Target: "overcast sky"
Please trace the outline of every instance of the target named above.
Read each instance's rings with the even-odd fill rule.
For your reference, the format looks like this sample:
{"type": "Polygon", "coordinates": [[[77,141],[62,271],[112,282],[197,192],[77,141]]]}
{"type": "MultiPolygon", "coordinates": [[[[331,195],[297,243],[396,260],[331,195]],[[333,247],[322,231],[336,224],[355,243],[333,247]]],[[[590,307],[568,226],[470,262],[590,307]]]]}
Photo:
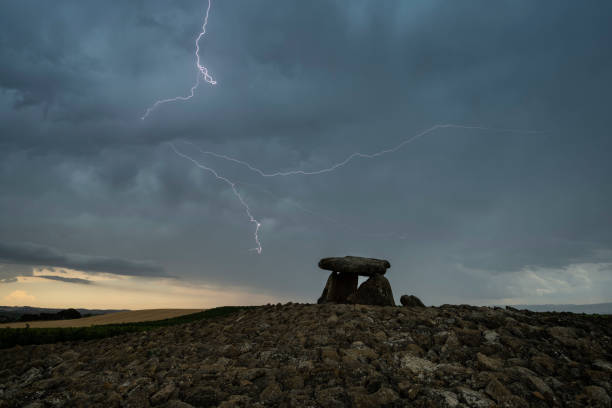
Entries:
{"type": "Polygon", "coordinates": [[[387,273],[397,299],[402,293],[417,294],[426,304],[585,303],[612,301],[612,140],[610,126],[612,83],[612,4],[608,1],[279,1],[213,0],[206,34],[201,41],[201,60],[218,84],[202,83],[191,100],[160,105],[144,120],[139,119],[155,100],[187,95],[196,78],[193,41],[200,31],[207,1],[70,1],[0,2],[0,303],[84,307],[191,307],[283,301],[316,301],[328,275],[316,267],[321,257],[355,255],[389,259],[392,266],[387,273]],[[199,148],[240,159],[265,172],[323,169],[343,161],[353,152],[370,153],[388,149],[438,124],[478,125],[481,129],[438,128],[391,153],[369,159],[357,157],[331,173],[265,178],[241,165],[198,152],[199,148]],[[254,227],[230,185],[174,152],[170,145],[231,181],[259,223],[262,254],[255,252],[254,227]]]}

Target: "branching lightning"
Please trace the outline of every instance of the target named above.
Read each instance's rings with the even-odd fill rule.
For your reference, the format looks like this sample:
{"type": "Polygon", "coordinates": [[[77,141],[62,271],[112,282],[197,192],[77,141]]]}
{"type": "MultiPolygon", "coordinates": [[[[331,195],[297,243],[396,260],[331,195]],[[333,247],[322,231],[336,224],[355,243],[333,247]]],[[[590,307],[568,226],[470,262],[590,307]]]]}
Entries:
{"type": "Polygon", "coordinates": [[[158,100],[151,106],[147,109],[141,119],[143,120],[155,109],[160,105],[171,102],[184,101],[188,100],[194,97],[195,91],[199,86],[202,79],[209,84],[214,85],[218,82],[209,74],[207,67],[201,64],[200,55],[200,46],[199,44],[201,39],[206,33],[206,27],[208,23],[208,19],[211,6],[211,0],[208,0],[208,3],[201,31],[195,39],[195,64],[197,70],[196,81],[190,90],[190,93],[186,96],[178,96],[176,97],[158,100]]]}
{"type": "MultiPolygon", "coordinates": [[[[541,131],[500,128],[492,128],[481,126],[474,126],[451,124],[439,124],[406,139],[393,147],[384,149],[373,153],[367,153],[354,152],[341,161],[321,169],[308,171],[300,170],[282,171],[267,173],[247,162],[236,158],[210,151],[203,150],[193,143],[186,142],[200,151],[200,153],[235,163],[245,167],[263,177],[271,177],[305,175],[319,175],[332,172],[346,165],[353,160],[357,158],[372,159],[398,151],[408,144],[439,129],[450,128],[480,130],[503,132],[534,133],[541,133],[541,131]]],[[[211,173],[218,179],[223,181],[229,185],[245,209],[250,221],[256,225],[254,236],[257,247],[253,249],[260,254],[262,249],[258,234],[261,223],[254,218],[248,205],[238,191],[236,187],[237,183],[219,175],[215,170],[199,162],[195,159],[177,150],[175,146],[171,144],[172,148],[176,154],[190,161],[198,167],[211,173]]],[[[339,225],[343,224],[326,216],[314,212],[298,205],[295,206],[304,211],[320,217],[323,217],[339,225]]],[[[397,235],[401,240],[406,238],[405,234],[388,233],[368,234],[368,235],[389,236],[397,235]]],[[[358,231],[352,228],[353,231],[358,231]]]]}
{"type": "MultiPolygon", "coordinates": [[[[439,129],[451,128],[462,129],[483,130],[501,132],[540,133],[538,131],[492,128],[481,126],[473,126],[450,124],[439,124],[406,139],[393,147],[384,149],[373,153],[365,153],[355,152],[349,155],[343,160],[324,168],[316,170],[297,170],[270,172],[266,172],[245,161],[229,156],[210,151],[203,150],[194,145],[202,154],[218,158],[243,166],[263,177],[298,176],[309,176],[320,175],[332,172],[348,164],[355,159],[372,159],[398,151],[410,143],[439,129]]],[[[192,99],[202,80],[211,85],[216,85],[216,81],[210,74],[207,68],[201,63],[200,52],[200,40],[205,36],[211,5],[211,0],[207,0],[207,6],[201,30],[195,39],[195,52],[196,80],[192,86],[188,95],[156,100],[145,112],[141,119],[146,119],[152,111],[162,104],[192,99]]],[[[211,168],[177,149],[174,144],[170,143],[171,148],[179,156],[191,162],[200,169],[207,171],[229,186],[244,208],[250,222],[255,224],[254,239],[257,246],[252,249],[261,255],[262,247],[259,237],[260,222],[254,218],[248,205],[236,187],[237,183],[221,175],[211,168]]],[[[316,213],[297,205],[301,209],[314,215],[323,216],[316,213]]],[[[322,216],[335,223],[342,224],[330,218],[322,216]]]]}
{"type": "Polygon", "coordinates": [[[245,161],[221,154],[210,151],[203,150],[192,143],[202,154],[208,155],[239,164],[264,177],[292,176],[297,175],[317,175],[332,172],[346,165],[354,159],[358,158],[371,159],[379,157],[387,154],[396,152],[408,144],[413,142],[420,138],[429,134],[438,129],[451,128],[494,131],[499,132],[541,133],[541,131],[498,128],[492,128],[481,126],[472,126],[452,124],[439,124],[406,139],[393,147],[381,150],[377,152],[368,154],[357,152],[352,153],[343,160],[332,165],[321,169],[308,171],[300,170],[283,171],[267,173],[245,161]]]}
{"type": "Polygon", "coordinates": [[[258,220],[254,218],[248,205],[239,192],[234,182],[220,175],[213,169],[201,163],[189,156],[183,153],[176,148],[173,143],[169,143],[174,152],[181,157],[190,161],[196,166],[201,169],[209,172],[215,176],[215,178],[224,182],[231,187],[234,194],[238,199],[245,210],[250,222],[255,224],[254,239],[257,246],[251,250],[257,251],[260,255],[263,249],[258,236],[261,224],[258,220]]]}

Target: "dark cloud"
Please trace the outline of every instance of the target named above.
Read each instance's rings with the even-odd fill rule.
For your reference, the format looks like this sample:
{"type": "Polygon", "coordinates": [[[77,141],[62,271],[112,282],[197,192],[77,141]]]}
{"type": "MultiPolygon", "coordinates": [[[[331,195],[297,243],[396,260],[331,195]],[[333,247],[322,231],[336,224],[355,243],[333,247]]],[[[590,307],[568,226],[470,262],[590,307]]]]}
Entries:
{"type": "MultiPolygon", "coordinates": [[[[484,2],[325,1],[247,2],[213,0],[207,35],[202,42],[202,58],[219,84],[201,86],[191,101],[162,105],[143,122],[139,116],[157,99],[187,94],[195,78],[193,45],[207,1],[148,1],[91,3],[64,0],[53,2],[4,2],[0,13],[0,242],[35,242],[71,253],[97,254],[86,259],[34,248],[22,258],[50,259],[99,269],[124,270],[133,275],[160,275],[164,271],[120,260],[149,259],[183,279],[238,285],[314,299],[325,277],[314,271],[319,257],[348,254],[390,258],[393,287],[419,290],[423,298],[442,302],[461,288],[465,302],[477,295],[480,282],[530,267],[557,268],[589,262],[609,262],[612,245],[612,203],[609,114],[612,91],[611,3],[602,0],[587,3],[514,1],[484,2]],[[501,132],[488,130],[441,129],[399,151],[375,160],[358,160],[326,176],[265,179],[230,163],[201,155],[185,141],[251,162],[266,171],[324,168],[355,151],[372,152],[388,147],[438,123],[479,124],[494,128],[538,129],[544,133],[501,132]],[[172,153],[169,141],[236,181],[256,217],[262,221],[263,255],[253,255],[253,230],[242,207],[227,185],[172,153]],[[471,269],[485,275],[468,276],[471,269]]],[[[488,291],[502,297],[503,288],[488,291]]]]}
{"type": "Polygon", "coordinates": [[[58,281],[70,283],[80,284],[84,284],[88,285],[94,283],[90,280],[78,278],[71,278],[53,275],[37,275],[36,277],[45,279],[58,281]]]}
{"type": "Polygon", "coordinates": [[[31,243],[18,242],[20,243],[0,243],[0,260],[7,263],[31,265],[60,267],[92,272],[101,272],[124,275],[135,276],[165,276],[163,269],[159,266],[151,262],[127,260],[126,259],[68,253],[64,253],[55,248],[31,243]]]}
{"type": "Polygon", "coordinates": [[[17,282],[17,276],[33,276],[33,268],[27,265],[7,264],[0,264],[0,283],[10,283],[17,282]]]}

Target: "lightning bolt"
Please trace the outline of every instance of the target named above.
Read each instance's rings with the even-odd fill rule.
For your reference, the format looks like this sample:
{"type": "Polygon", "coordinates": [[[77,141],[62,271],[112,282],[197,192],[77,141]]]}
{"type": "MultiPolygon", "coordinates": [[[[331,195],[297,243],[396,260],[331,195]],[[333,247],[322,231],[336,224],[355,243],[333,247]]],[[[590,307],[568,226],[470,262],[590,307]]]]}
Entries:
{"type": "MultiPolygon", "coordinates": [[[[501,128],[494,128],[481,126],[450,124],[438,124],[427,129],[402,141],[393,147],[380,150],[374,153],[367,153],[354,152],[341,161],[324,168],[310,171],[296,170],[267,173],[245,161],[229,156],[210,151],[202,150],[196,145],[190,142],[184,142],[193,146],[203,154],[218,158],[241,165],[258,174],[264,177],[294,176],[297,175],[319,175],[332,172],[346,165],[356,158],[369,159],[377,158],[387,154],[393,153],[398,151],[408,144],[413,142],[439,129],[452,128],[460,129],[481,130],[500,132],[537,133],[543,133],[543,131],[535,130],[528,130],[501,128]]],[[[230,186],[234,194],[239,200],[245,209],[250,222],[256,225],[254,236],[257,247],[252,249],[261,254],[262,248],[258,234],[261,223],[253,217],[250,208],[238,191],[236,185],[237,183],[219,175],[215,170],[199,162],[195,159],[181,152],[171,142],[170,145],[176,154],[190,161],[198,167],[211,173],[218,179],[223,181],[230,186]]],[[[322,217],[338,225],[343,226],[343,224],[329,217],[314,212],[296,204],[295,206],[306,212],[316,216],[322,217]]],[[[401,239],[406,239],[406,234],[388,233],[367,234],[369,235],[382,237],[387,236],[397,236],[401,239]]],[[[359,232],[353,228],[349,227],[348,229],[359,232]]]]}
{"type": "Polygon", "coordinates": [[[253,217],[249,206],[239,192],[234,182],[220,175],[213,169],[199,162],[195,159],[183,153],[176,148],[173,143],[169,143],[174,152],[179,156],[193,163],[197,167],[214,175],[215,178],[224,182],[229,186],[244,208],[250,222],[255,224],[254,239],[257,247],[250,249],[255,251],[260,255],[262,251],[262,246],[258,236],[261,223],[253,217]]]}
{"type": "Polygon", "coordinates": [[[439,129],[450,128],[493,131],[500,132],[539,133],[543,131],[500,128],[492,128],[481,126],[475,126],[452,124],[437,124],[423,131],[404,140],[395,146],[372,153],[366,154],[367,153],[354,152],[341,161],[321,169],[309,171],[300,170],[282,171],[267,173],[247,162],[236,158],[210,151],[203,150],[196,145],[190,142],[185,142],[192,145],[203,154],[208,155],[235,163],[243,166],[263,177],[271,177],[303,175],[319,175],[335,171],[357,158],[368,159],[373,159],[381,156],[399,151],[405,146],[439,129]]]}
{"type": "Polygon", "coordinates": [[[161,105],[166,103],[189,100],[195,96],[195,90],[199,87],[202,78],[206,82],[212,85],[216,85],[216,81],[209,73],[207,68],[201,64],[200,55],[200,41],[206,33],[206,28],[208,21],[211,5],[211,0],[208,0],[208,3],[201,31],[197,36],[195,40],[195,63],[197,71],[196,81],[190,90],[190,93],[186,96],[180,96],[158,100],[146,110],[144,114],[141,118],[143,120],[147,118],[151,112],[161,105]]]}
{"type": "MultiPolygon", "coordinates": [[[[200,153],[235,163],[245,167],[263,177],[298,176],[319,175],[332,172],[346,165],[355,159],[373,159],[388,154],[396,152],[408,144],[439,129],[449,128],[496,131],[505,132],[540,133],[540,131],[494,128],[482,126],[474,126],[451,124],[438,124],[404,140],[395,146],[372,153],[354,152],[341,161],[324,168],[309,171],[303,170],[280,171],[268,173],[245,161],[229,156],[210,151],[203,150],[197,146],[190,143],[200,151],[200,153]]],[[[200,57],[200,40],[205,36],[211,7],[211,0],[208,0],[201,31],[195,38],[195,50],[196,82],[191,86],[189,95],[157,100],[147,109],[141,118],[143,120],[147,118],[151,112],[161,105],[166,103],[189,100],[193,98],[197,89],[203,80],[211,85],[216,85],[216,81],[210,74],[207,67],[202,65],[200,57]]],[[[233,192],[244,208],[250,222],[255,224],[254,236],[256,247],[252,249],[261,254],[262,246],[258,236],[261,223],[253,217],[250,208],[236,187],[236,183],[218,173],[213,169],[203,164],[177,149],[174,144],[170,143],[172,150],[179,156],[191,162],[197,167],[210,173],[217,179],[229,185],[233,192]]],[[[298,208],[313,215],[323,217],[337,224],[342,224],[332,219],[302,207],[296,204],[298,208]]],[[[399,237],[405,240],[405,234],[399,237]]],[[[396,235],[392,234],[375,234],[378,235],[396,235]]]]}

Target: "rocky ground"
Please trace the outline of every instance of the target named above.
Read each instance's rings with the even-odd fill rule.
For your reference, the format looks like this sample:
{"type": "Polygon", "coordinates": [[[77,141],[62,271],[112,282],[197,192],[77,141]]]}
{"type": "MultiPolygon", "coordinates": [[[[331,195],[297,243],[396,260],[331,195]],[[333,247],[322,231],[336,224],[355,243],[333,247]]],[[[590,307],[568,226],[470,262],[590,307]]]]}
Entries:
{"type": "Polygon", "coordinates": [[[450,306],[419,308],[324,304],[320,305],[287,304],[246,310],[227,317],[89,342],[20,347],[0,351],[0,407],[94,406],[239,407],[380,407],[555,407],[610,407],[612,391],[612,321],[610,316],[594,316],[563,313],[542,313],[468,306],[450,306]]]}

